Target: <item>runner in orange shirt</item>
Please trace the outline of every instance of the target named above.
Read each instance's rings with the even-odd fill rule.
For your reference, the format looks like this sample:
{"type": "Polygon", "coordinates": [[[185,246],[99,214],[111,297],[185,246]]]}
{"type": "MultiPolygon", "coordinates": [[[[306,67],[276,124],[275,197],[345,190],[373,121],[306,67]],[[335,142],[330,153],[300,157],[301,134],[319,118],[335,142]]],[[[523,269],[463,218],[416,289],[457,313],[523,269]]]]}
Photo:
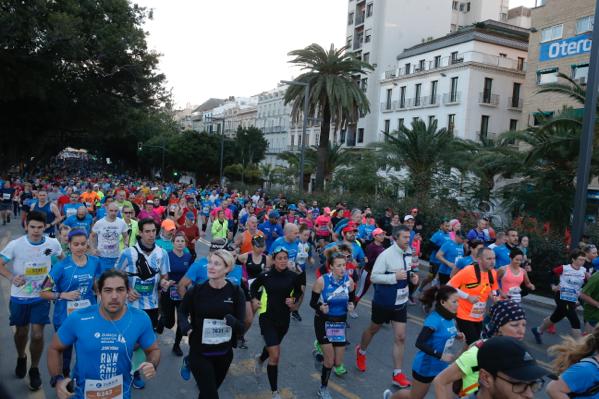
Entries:
{"type": "Polygon", "coordinates": [[[92,187],[93,186],[89,185],[86,187],[86,191],[81,194],[80,199],[85,205],[90,213],[94,214],[95,210],[95,205],[97,201],[101,201],[97,193],[92,191],[92,187]]]}

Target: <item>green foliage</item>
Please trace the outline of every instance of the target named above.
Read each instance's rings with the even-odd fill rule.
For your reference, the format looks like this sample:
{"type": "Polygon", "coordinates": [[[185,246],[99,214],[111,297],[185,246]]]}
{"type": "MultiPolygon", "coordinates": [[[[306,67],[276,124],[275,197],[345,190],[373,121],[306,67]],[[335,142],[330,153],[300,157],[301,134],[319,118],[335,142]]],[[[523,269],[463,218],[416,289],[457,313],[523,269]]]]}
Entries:
{"type": "Polygon", "coordinates": [[[257,164],[264,159],[268,143],[260,129],[254,127],[244,128],[240,126],[236,133],[236,145],[238,154],[238,158],[241,162],[242,165],[251,164],[257,164]]]}

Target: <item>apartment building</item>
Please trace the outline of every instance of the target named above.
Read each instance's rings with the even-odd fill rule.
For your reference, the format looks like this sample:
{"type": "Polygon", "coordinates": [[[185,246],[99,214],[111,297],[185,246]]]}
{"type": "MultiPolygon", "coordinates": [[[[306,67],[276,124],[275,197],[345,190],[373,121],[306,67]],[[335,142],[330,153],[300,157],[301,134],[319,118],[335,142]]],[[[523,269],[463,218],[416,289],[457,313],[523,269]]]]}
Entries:
{"type": "Polygon", "coordinates": [[[544,85],[550,83],[558,82],[558,72],[564,73],[585,86],[588,73],[595,5],[595,0],[545,0],[539,2],[539,5],[531,10],[532,26],[530,37],[529,63],[524,88],[525,93],[530,93],[524,101],[523,123],[533,126],[537,124],[541,115],[552,115],[564,106],[580,107],[580,105],[564,95],[547,93],[537,94],[538,89],[544,85]]]}
{"type": "Polygon", "coordinates": [[[207,131],[209,126],[205,122],[204,117],[204,113],[213,109],[225,103],[225,99],[210,98],[203,103],[197,107],[193,109],[190,117],[191,121],[191,129],[198,132],[203,132],[207,131]]]}
{"type": "Polygon", "coordinates": [[[488,20],[459,30],[443,37],[408,48],[398,56],[395,68],[385,71],[380,77],[378,126],[380,130],[374,139],[384,140],[384,132],[391,133],[403,125],[410,126],[415,119],[423,120],[427,125],[436,120],[439,128],[446,127],[457,137],[473,140],[494,137],[498,134],[510,130],[516,130],[522,113],[524,80],[527,66],[528,30],[500,22],[488,20]]]}
{"type": "Polygon", "coordinates": [[[374,71],[355,77],[370,101],[371,112],[361,116],[357,124],[349,127],[346,132],[341,132],[341,137],[345,139],[343,143],[348,146],[363,146],[380,138],[378,132],[380,79],[385,71],[395,68],[397,63],[396,57],[402,50],[435,38],[441,37],[462,27],[484,20],[508,20],[508,0],[474,0],[466,1],[444,0],[348,0],[347,47],[357,56],[374,66],[374,71]]]}
{"type": "Polygon", "coordinates": [[[211,109],[207,110],[203,113],[203,119],[206,125],[206,130],[210,133],[219,133],[224,132],[225,136],[229,138],[234,138],[238,127],[244,124],[255,125],[256,112],[259,96],[254,96],[250,97],[229,97],[223,104],[211,109]]]}
{"type": "Polygon", "coordinates": [[[268,144],[265,161],[263,162],[273,165],[284,165],[283,161],[279,160],[277,156],[282,152],[290,149],[289,129],[291,117],[291,105],[284,105],[284,96],[287,86],[282,84],[273,89],[258,95],[256,122],[256,127],[261,129],[268,144]]]}

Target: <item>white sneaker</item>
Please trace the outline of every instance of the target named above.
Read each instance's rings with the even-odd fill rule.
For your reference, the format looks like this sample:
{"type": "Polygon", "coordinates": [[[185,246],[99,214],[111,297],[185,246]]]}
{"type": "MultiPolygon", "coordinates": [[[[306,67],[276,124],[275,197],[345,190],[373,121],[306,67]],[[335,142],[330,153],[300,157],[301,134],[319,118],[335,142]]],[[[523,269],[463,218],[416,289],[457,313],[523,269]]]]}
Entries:
{"type": "Polygon", "coordinates": [[[332,399],[332,397],[327,387],[322,387],[317,391],[318,398],[323,399],[332,399]]]}
{"type": "Polygon", "coordinates": [[[256,376],[260,376],[261,375],[263,371],[264,361],[263,362],[260,358],[261,354],[257,354],[254,358],[254,373],[256,376]]]}
{"type": "Polygon", "coordinates": [[[390,399],[392,395],[392,391],[390,389],[386,389],[383,394],[383,399],[390,399]]]}
{"type": "Polygon", "coordinates": [[[353,319],[355,319],[359,317],[358,313],[356,313],[358,312],[354,310],[350,312],[349,313],[350,317],[353,319]]]}
{"type": "Polygon", "coordinates": [[[273,393],[272,391],[272,399],[281,399],[281,397],[278,391],[274,391],[273,393]]]}

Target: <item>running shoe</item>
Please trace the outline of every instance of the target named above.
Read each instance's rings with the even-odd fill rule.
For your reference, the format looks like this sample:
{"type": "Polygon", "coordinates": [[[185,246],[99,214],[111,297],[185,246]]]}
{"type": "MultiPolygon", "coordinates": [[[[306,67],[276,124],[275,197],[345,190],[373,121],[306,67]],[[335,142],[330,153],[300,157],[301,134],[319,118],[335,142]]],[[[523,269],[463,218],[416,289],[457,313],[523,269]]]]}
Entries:
{"type": "Polygon", "coordinates": [[[180,345],[175,343],[173,346],[172,351],[177,357],[179,357],[183,356],[183,352],[180,347],[180,345]]]}
{"type": "Polygon", "coordinates": [[[538,345],[542,345],[543,343],[542,338],[542,334],[538,331],[538,327],[534,327],[530,329],[534,337],[536,342],[538,345]]]}
{"type": "Polygon", "coordinates": [[[340,377],[348,373],[347,369],[345,368],[343,364],[342,364],[338,366],[334,366],[334,371],[337,376],[340,377]]]}
{"type": "Polygon", "coordinates": [[[355,346],[356,360],[356,367],[357,367],[359,371],[364,372],[366,371],[366,355],[360,353],[360,345],[355,346]]]}
{"type": "Polygon", "coordinates": [[[272,394],[272,399],[282,399],[278,391],[273,391],[272,394]]]}
{"type": "Polygon", "coordinates": [[[155,330],[157,334],[161,335],[164,331],[164,329],[165,327],[163,322],[162,319],[159,319],[156,326],[155,330]]]}
{"type": "Polygon", "coordinates": [[[556,334],[556,325],[554,324],[552,325],[546,329],[546,332],[550,334],[556,334]]]}
{"type": "Polygon", "coordinates": [[[37,367],[31,367],[29,370],[29,388],[31,391],[35,391],[39,390],[42,384],[42,383],[39,370],[37,367]]]}
{"type": "Polygon", "coordinates": [[[191,376],[191,372],[188,365],[188,358],[184,356],[180,370],[180,374],[183,380],[187,381],[190,380],[191,376]]]}
{"type": "Polygon", "coordinates": [[[323,399],[332,399],[332,397],[327,387],[322,387],[317,391],[318,398],[323,399]]]}
{"type": "Polygon", "coordinates": [[[320,345],[316,339],[314,342],[314,350],[317,352],[322,355],[322,349],[320,345]]]}
{"type": "Polygon", "coordinates": [[[352,310],[354,311],[349,312],[350,317],[354,319],[358,318],[359,316],[356,310],[352,310]]]}
{"type": "Polygon", "coordinates": [[[239,338],[238,347],[240,349],[248,349],[248,346],[246,345],[246,341],[244,337],[239,338]]]}
{"type": "Polygon", "coordinates": [[[295,321],[301,322],[302,321],[302,317],[300,315],[298,311],[293,311],[291,314],[291,315],[295,321]]]}
{"type": "Polygon", "coordinates": [[[411,386],[411,382],[408,380],[407,376],[403,373],[393,374],[392,383],[395,385],[400,387],[401,388],[407,388],[411,386]]]}
{"type": "MultiPolygon", "coordinates": [[[[263,369],[264,361],[261,360],[261,354],[257,354],[254,358],[255,363],[254,364],[254,373],[256,376],[260,376],[262,373],[263,369]]],[[[274,391],[273,394],[274,396],[274,391]]]]}
{"type": "Polygon", "coordinates": [[[386,389],[383,394],[383,399],[390,399],[393,393],[392,392],[390,389],[386,389]]]}
{"type": "Polygon", "coordinates": [[[144,389],[145,387],[145,383],[143,380],[139,371],[138,371],[134,373],[134,374],[132,382],[132,386],[136,389],[144,389]]]}
{"type": "Polygon", "coordinates": [[[23,358],[18,357],[17,360],[17,364],[15,368],[15,374],[18,379],[23,379],[27,374],[27,357],[23,357],[23,358]]]}

